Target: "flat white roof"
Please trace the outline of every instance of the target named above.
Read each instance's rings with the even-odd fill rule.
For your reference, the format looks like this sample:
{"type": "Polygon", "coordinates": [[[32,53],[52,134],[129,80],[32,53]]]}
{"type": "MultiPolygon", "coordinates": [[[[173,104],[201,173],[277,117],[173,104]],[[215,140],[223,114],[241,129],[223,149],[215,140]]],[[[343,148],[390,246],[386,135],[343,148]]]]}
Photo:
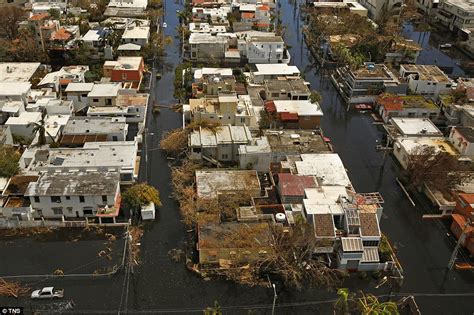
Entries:
{"type": "Polygon", "coordinates": [[[215,132],[208,129],[201,128],[192,132],[189,138],[189,142],[190,146],[195,147],[213,147],[222,144],[245,144],[251,141],[252,137],[250,131],[247,126],[237,126],[225,125],[218,128],[215,132]]]}
{"type": "Polygon", "coordinates": [[[215,36],[208,33],[191,33],[189,40],[190,45],[191,44],[203,44],[207,43],[212,44],[223,44],[227,43],[227,38],[222,36],[215,36]]]}
{"type": "Polygon", "coordinates": [[[411,136],[442,136],[442,132],[438,129],[430,119],[426,118],[409,118],[395,117],[391,119],[392,124],[404,135],[411,136]]]}
{"type": "Polygon", "coordinates": [[[89,30],[86,34],[82,36],[82,40],[88,42],[98,41],[101,37],[100,32],[100,30],[89,30]]]}
{"type": "Polygon", "coordinates": [[[5,124],[6,125],[26,125],[39,122],[41,120],[42,114],[39,112],[23,112],[17,117],[9,117],[5,124]]]}
{"type": "Polygon", "coordinates": [[[146,0],[111,0],[108,5],[108,7],[112,7],[131,8],[141,8],[145,9],[147,7],[148,3],[148,1],[146,0]]]}
{"type": "Polygon", "coordinates": [[[121,44],[117,49],[119,51],[137,51],[141,50],[142,47],[139,45],[131,43],[121,44]]]}
{"type": "Polygon", "coordinates": [[[303,199],[303,203],[305,210],[307,214],[325,214],[342,215],[344,212],[341,206],[338,202],[340,196],[348,197],[346,187],[340,186],[322,186],[315,188],[305,188],[305,199],[303,199]]]}
{"type": "Polygon", "coordinates": [[[148,39],[150,31],[150,27],[146,26],[133,26],[126,28],[122,36],[123,39],[148,39]]]}
{"type": "Polygon", "coordinates": [[[301,154],[302,161],[295,161],[295,164],[298,174],[303,175],[315,176],[317,179],[319,184],[324,186],[328,185],[345,186],[351,186],[351,183],[341,159],[337,153],[323,153],[321,154],[301,154]]]}
{"type": "Polygon", "coordinates": [[[60,133],[61,128],[65,126],[70,118],[70,115],[50,115],[52,116],[47,116],[45,119],[46,128],[45,128],[47,133],[46,136],[47,138],[49,133],[50,136],[54,138],[60,133]]]}
{"type": "Polygon", "coordinates": [[[233,73],[231,68],[213,68],[203,67],[205,68],[200,68],[195,70],[194,75],[194,79],[200,79],[204,76],[209,75],[233,76],[233,73]]]}
{"type": "Polygon", "coordinates": [[[5,82],[28,82],[40,66],[40,62],[2,62],[0,65],[0,81],[5,82]]]}
{"type": "Polygon", "coordinates": [[[89,93],[88,96],[89,98],[98,97],[112,97],[117,96],[118,92],[120,88],[120,84],[108,83],[104,84],[95,84],[92,89],[89,93]]]}
{"type": "Polygon", "coordinates": [[[0,82],[0,96],[11,96],[26,95],[31,88],[31,84],[28,82],[0,82]]]}
{"type": "Polygon", "coordinates": [[[444,151],[450,154],[455,155],[459,153],[453,145],[446,139],[442,137],[409,137],[407,138],[399,138],[395,141],[394,146],[396,150],[398,146],[401,147],[409,154],[413,154],[417,152],[417,150],[423,147],[434,147],[436,152],[444,151]]]}
{"type": "Polygon", "coordinates": [[[43,162],[37,162],[36,166],[40,169],[73,168],[78,168],[97,167],[107,169],[107,167],[115,167],[131,169],[135,168],[135,163],[137,155],[137,147],[135,141],[114,141],[112,142],[86,142],[83,148],[58,148],[49,150],[49,157],[47,161],[43,162]]]}
{"type": "Polygon", "coordinates": [[[114,69],[133,70],[138,70],[141,64],[143,59],[142,57],[130,56],[119,56],[116,62],[115,67],[114,69]]]}
{"type": "Polygon", "coordinates": [[[94,85],[94,83],[78,83],[72,82],[71,84],[70,82],[66,88],[65,92],[89,92],[93,89],[94,85]]]}
{"type": "Polygon", "coordinates": [[[253,75],[289,75],[300,74],[300,71],[297,66],[292,66],[285,64],[281,63],[283,64],[255,64],[257,71],[253,73],[255,74],[253,75]]]}
{"type": "Polygon", "coordinates": [[[102,134],[117,133],[121,133],[127,128],[126,119],[125,117],[79,117],[77,116],[70,119],[64,129],[63,132],[64,135],[82,134],[102,134]]]}
{"type": "Polygon", "coordinates": [[[296,113],[300,116],[323,116],[322,110],[318,103],[312,103],[308,100],[274,100],[273,102],[278,113],[286,112],[291,113],[296,113]]]}

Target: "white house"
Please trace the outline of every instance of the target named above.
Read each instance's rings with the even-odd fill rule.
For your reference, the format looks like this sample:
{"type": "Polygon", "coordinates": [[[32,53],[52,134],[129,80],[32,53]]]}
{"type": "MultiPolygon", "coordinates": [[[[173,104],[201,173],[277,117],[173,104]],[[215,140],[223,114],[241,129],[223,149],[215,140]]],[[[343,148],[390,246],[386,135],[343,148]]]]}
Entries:
{"type": "Polygon", "coordinates": [[[99,217],[100,222],[103,218],[112,218],[112,221],[118,215],[120,206],[120,175],[116,172],[89,172],[48,172],[42,173],[36,182],[31,182],[28,187],[25,196],[29,197],[34,213],[34,217],[39,218],[58,218],[67,217],[71,218],[94,217],[99,217]]]}
{"type": "Polygon", "coordinates": [[[403,137],[442,137],[443,134],[430,119],[424,118],[413,118],[395,117],[390,120],[391,125],[395,128],[396,133],[403,137]]]}
{"type": "Polygon", "coordinates": [[[33,140],[34,136],[33,130],[35,126],[34,124],[40,122],[42,115],[40,112],[23,112],[17,117],[11,117],[6,121],[5,126],[9,127],[13,136],[21,137],[27,140],[33,140]]]}
{"type": "Polygon", "coordinates": [[[73,101],[74,109],[76,113],[87,108],[89,104],[89,100],[88,95],[92,90],[94,86],[94,83],[73,83],[68,84],[67,88],[65,89],[66,99],[73,101]]]}
{"type": "Polygon", "coordinates": [[[73,101],[69,100],[62,100],[46,97],[44,97],[37,100],[36,103],[30,103],[27,107],[27,111],[40,111],[45,110],[48,115],[72,115],[74,112],[74,105],[73,101]]]}
{"type": "Polygon", "coordinates": [[[323,153],[321,154],[301,154],[301,161],[295,161],[295,163],[297,174],[302,175],[315,176],[319,185],[334,186],[352,187],[351,183],[345,168],[338,154],[332,153],[323,153]]]}
{"type": "Polygon", "coordinates": [[[471,1],[465,0],[439,0],[438,9],[436,16],[437,20],[442,24],[446,26],[451,30],[456,31],[462,31],[467,30],[473,28],[474,8],[471,1]]]}
{"type": "Polygon", "coordinates": [[[63,131],[63,135],[61,141],[61,145],[68,146],[80,146],[87,142],[104,141],[125,141],[128,131],[128,126],[124,117],[116,117],[112,118],[108,117],[101,118],[83,117],[76,116],[71,118],[68,122],[63,131]]]}
{"type": "Polygon", "coordinates": [[[465,156],[474,156],[474,129],[469,127],[453,127],[449,135],[449,140],[460,153],[465,156]]]}
{"type": "Polygon", "coordinates": [[[404,64],[400,66],[400,75],[408,81],[408,87],[411,92],[415,94],[437,96],[440,94],[445,94],[449,92],[454,83],[441,69],[434,65],[420,65],[404,64]]]}
{"type": "Polygon", "coordinates": [[[255,64],[256,71],[250,71],[250,79],[252,83],[258,84],[262,84],[265,80],[269,80],[276,79],[279,77],[283,77],[300,78],[300,70],[295,66],[291,66],[287,64],[255,64]]]}
{"type": "Polygon", "coordinates": [[[150,27],[148,26],[140,26],[130,25],[132,26],[127,27],[124,32],[122,36],[122,43],[125,44],[135,44],[140,46],[143,47],[147,44],[150,36],[150,27]]]}
{"type": "Polygon", "coordinates": [[[127,123],[142,123],[146,120],[147,107],[149,99],[149,94],[143,93],[139,93],[134,89],[121,89],[115,100],[115,106],[92,106],[88,108],[87,115],[89,117],[121,117],[125,118],[127,123]]]}
{"type": "Polygon", "coordinates": [[[285,44],[281,36],[272,36],[271,37],[272,33],[267,33],[271,35],[265,36],[254,36],[247,39],[246,49],[245,53],[249,63],[261,64],[265,63],[268,64],[272,64],[283,63],[288,64],[290,60],[289,54],[285,48],[285,44]]]}

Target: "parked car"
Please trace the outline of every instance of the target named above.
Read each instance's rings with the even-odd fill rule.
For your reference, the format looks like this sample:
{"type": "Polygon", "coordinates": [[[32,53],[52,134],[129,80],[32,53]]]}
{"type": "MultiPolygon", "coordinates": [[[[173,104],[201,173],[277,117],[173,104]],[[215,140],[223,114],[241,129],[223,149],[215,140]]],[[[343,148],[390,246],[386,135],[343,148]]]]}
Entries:
{"type": "Polygon", "coordinates": [[[59,289],[52,287],[45,287],[41,289],[33,291],[31,295],[31,299],[59,299],[64,297],[64,291],[63,289],[59,289]]]}
{"type": "Polygon", "coordinates": [[[439,45],[439,48],[442,49],[450,49],[452,46],[452,44],[448,43],[443,44],[439,45]]]}
{"type": "Polygon", "coordinates": [[[163,22],[162,26],[163,28],[167,28],[167,23],[165,22],[163,22]]]}
{"type": "Polygon", "coordinates": [[[358,104],[354,106],[357,110],[372,110],[372,106],[368,104],[358,104]]]}

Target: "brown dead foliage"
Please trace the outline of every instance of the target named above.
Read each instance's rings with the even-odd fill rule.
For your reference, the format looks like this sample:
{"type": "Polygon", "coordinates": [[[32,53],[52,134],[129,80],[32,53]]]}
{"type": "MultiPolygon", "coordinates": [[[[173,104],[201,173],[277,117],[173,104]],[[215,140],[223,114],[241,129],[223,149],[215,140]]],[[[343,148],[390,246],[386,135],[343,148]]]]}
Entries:
{"type": "Polygon", "coordinates": [[[21,285],[17,282],[10,282],[0,278],[0,296],[12,297],[17,298],[21,296],[26,296],[30,291],[30,289],[21,285]]]}
{"type": "Polygon", "coordinates": [[[140,246],[139,244],[141,239],[143,235],[143,230],[141,227],[137,226],[132,226],[129,228],[129,232],[132,238],[130,242],[131,258],[131,263],[137,266],[140,262],[140,246]]]}

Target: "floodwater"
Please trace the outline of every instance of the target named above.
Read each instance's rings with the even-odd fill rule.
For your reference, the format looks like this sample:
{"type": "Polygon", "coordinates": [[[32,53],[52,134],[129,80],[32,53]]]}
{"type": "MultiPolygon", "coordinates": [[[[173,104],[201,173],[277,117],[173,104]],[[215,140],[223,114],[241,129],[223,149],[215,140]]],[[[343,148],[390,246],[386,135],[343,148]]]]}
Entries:
{"type": "MultiPolygon", "coordinates": [[[[322,127],[344,162],[356,190],[360,192],[380,191],[385,200],[384,213],[381,223],[382,230],[397,247],[398,255],[405,272],[405,283],[401,289],[393,289],[393,295],[415,293],[418,302],[424,314],[472,314],[474,307],[468,302],[473,296],[437,296],[446,293],[461,294],[474,292],[474,279],[472,275],[455,271],[446,272],[446,266],[455,241],[446,235],[447,230],[443,222],[422,220],[421,214],[429,210],[424,200],[416,198],[417,208],[411,205],[395,182],[399,168],[390,155],[384,161],[383,154],[375,151],[376,142],[381,140],[383,133],[373,125],[370,116],[346,111],[328,78],[320,76],[313,66],[314,62],[304,44],[299,19],[299,9],[286,0],[282,0],[281,10],[283,23],[286,28],[286,43],[291,46],[292,64],[298,66],[314,89],[321,91],[324,116],[322,127]]],[[[174,262],[168,255],[169,250],[186,248],[187,232],[181,222],[175,201],[171,198],[170,173],[167,160],[159,149],[159,140],[164,132],[181,126],[181,115],[167,109],[162,109],[160,114],[148,115],[148,167],[144,176],[159,189],[163,205],[160,209],[157,220],[146,225],[146,232],[141,242],[142,262],[134,271],[128,284],[122,274],[106,280],[55,280],[51,284],[65,288],[67,297],[74,300],[77,312],[96,313],[116,313],[120,310],[132,313],[201,313],[204,308],[218,302],[226,314],[247,314],[250,309],[259,314],[270,314],[274,292],[269,288],[240,286],[227,281],[204,281],[187,270],[182,262],[174,262]]],[[[277,283],[278,296],[276,314],[332,314],[331,303],[324,302],[336,298],[335,293],[324,290],[307,289],[300,292],[284,289],[277,283]]],[[[173,98],[174,67],[181,62],[179,41],[174,38],[174,43],[166,49],[167,54],[164,64],[157,66],[163,76],[154,89],[154,96],[159,104],[171,105],[176,102],[173,98]]],[[[168,26],[165,30],[166,35],[175,37],[178,22],[175,11],[183,8],[181,4],[167,0],[165,20],[168,26]]],[[[375,284],[355,277],[345,284],[354,291],[361,289],[379,295],[386,295],[390,291],[387,285],[374,289],[375,284]]],[[[27,300],[0,300],[1,304],[28,306],[27,300]]]]}

